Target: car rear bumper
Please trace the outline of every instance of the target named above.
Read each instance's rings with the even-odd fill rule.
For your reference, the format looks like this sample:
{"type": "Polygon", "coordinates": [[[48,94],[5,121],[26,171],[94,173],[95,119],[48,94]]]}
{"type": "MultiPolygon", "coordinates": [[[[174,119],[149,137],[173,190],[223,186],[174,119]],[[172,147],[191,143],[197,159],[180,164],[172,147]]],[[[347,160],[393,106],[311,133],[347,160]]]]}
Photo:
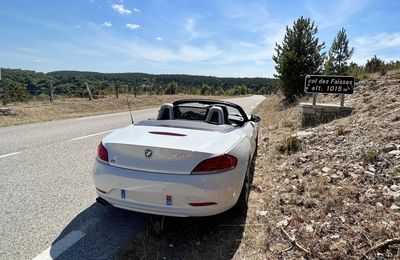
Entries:
{"type": "Polygon", "coordinates": [[[240,164],[233,170],[222,173],[205,175],[183,175],[165,174],[137,171],[115,167],[100,162],[96,160],[93,175],[94,182],[97,189],[97,194],[111,204],[116,207],[134,211],[160,215],[185,217],[192,216],[205,216],[214,215],[225,211],[234,206],[238,199],[242,186],[246,169],[246,165],[240,164]],[[216,203],[215,205],[201,206],[193,206],[188,203],[203,203],[205,202],[212,202],[216,203]]]}

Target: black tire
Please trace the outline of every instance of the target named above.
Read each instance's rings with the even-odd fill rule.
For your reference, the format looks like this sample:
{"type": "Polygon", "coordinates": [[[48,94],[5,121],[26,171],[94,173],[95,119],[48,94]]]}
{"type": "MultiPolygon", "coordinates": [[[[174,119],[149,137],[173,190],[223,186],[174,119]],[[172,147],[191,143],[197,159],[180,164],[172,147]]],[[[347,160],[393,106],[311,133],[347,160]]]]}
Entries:
{"type": "Polygon", "coordinates": [[[242,212],[247,210],[248,206],[248,201],[251,188],[251,186],[249,174],[250,166],[251,162],[249,162],[249,166],[248,166],[244,181],[240,195],[236,204],[234,208],[235,208],[235,210],[242,212]]]}

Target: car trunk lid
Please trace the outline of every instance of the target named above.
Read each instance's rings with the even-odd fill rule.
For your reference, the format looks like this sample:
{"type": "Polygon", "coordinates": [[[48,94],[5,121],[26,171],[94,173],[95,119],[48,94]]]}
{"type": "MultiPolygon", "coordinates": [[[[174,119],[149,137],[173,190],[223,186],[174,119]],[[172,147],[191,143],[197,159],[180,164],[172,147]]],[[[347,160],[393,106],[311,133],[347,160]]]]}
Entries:
{"type": "Polygon", "coordinates": [[[240,140],[241,136],[234,131],[216,131],[182,128],[177,128],[153,126],[147,126],[133,125],[117,131],[106,137],[103,142],[107,149],[109,154],[109,161],[110,165],[129,169],[148,172],[174,174],[190,174],[195,167],[203,160],[228,152],[233,145],[240,140]]]}

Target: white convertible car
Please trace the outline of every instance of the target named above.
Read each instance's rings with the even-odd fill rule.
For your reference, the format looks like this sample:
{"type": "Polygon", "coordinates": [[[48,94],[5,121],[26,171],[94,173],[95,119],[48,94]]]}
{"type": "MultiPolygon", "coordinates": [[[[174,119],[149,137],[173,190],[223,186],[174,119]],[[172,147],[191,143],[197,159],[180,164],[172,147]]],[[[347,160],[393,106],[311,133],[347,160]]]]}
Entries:
{"type": "Polygon", "coordinates": [[[141,121],[116,131],[105,137],[98,146],[98,153],[93,172],[94,182],[98,196],[97,201],[104,205],[110,204],[116,207],[141,212],[169,216],[208,216],[223,212],[235,206],[239,209],[246,209],[251,183],[251,166],[257,147],[258,128],[260,117],[253,115],[249,118],[241,107],[233,103],[223,101],[197,100],[181,100],[161,106],[157,119],[141,121]]]}

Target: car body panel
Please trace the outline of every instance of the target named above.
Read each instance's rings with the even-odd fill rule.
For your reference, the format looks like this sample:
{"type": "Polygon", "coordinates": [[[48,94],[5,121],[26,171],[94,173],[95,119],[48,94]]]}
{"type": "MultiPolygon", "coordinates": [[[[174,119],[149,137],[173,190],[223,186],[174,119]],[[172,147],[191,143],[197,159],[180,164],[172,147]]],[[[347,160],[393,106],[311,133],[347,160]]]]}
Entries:
{"type": "Polygon", "coordinates": [[[239,195],[243,181],[243,170],[247,167],[247,163],[240,164],[233,170],[217,174],[201,175],[185,175],[163,174],[152,172],[146,172],[130,170],[111,166],[96,160],[94,170],[95,187],[107,193],[97,192],[98,195],[116,207],[147,213],[164,215],[185,217],[190,216],[205,216],[217,214],[225,211],[235,205],[239,195]],[[194,207],[188,204],[197,202],[215,202],[218,204],[204,207],[194,207]],[[172,205],[166,205],[166,196],[171,196],[172,200],[172,205]],[[125,190],[125,198],[121,198],[121,190],[125,190]]]}
{"type": "Polygon", "coordinates": [[[175,128],[160,126],[132,125],[116,131],[110,135],[103,139],[103,144],[109,152],[110,165],[134,170],[147,171],[151,171],[160,173],[183,174],[190,174],[194,167],[200,162],[206,159],[220,155],[226,152],[238,142],[247,136],[247,134],[236,131],[225,132],[175,128]],[[181,134],[183,136],[177,136],[153,134],[150,132],[173,133],[181,134]],[[146,151],[152,154],[146,157],[146,151]]]}

